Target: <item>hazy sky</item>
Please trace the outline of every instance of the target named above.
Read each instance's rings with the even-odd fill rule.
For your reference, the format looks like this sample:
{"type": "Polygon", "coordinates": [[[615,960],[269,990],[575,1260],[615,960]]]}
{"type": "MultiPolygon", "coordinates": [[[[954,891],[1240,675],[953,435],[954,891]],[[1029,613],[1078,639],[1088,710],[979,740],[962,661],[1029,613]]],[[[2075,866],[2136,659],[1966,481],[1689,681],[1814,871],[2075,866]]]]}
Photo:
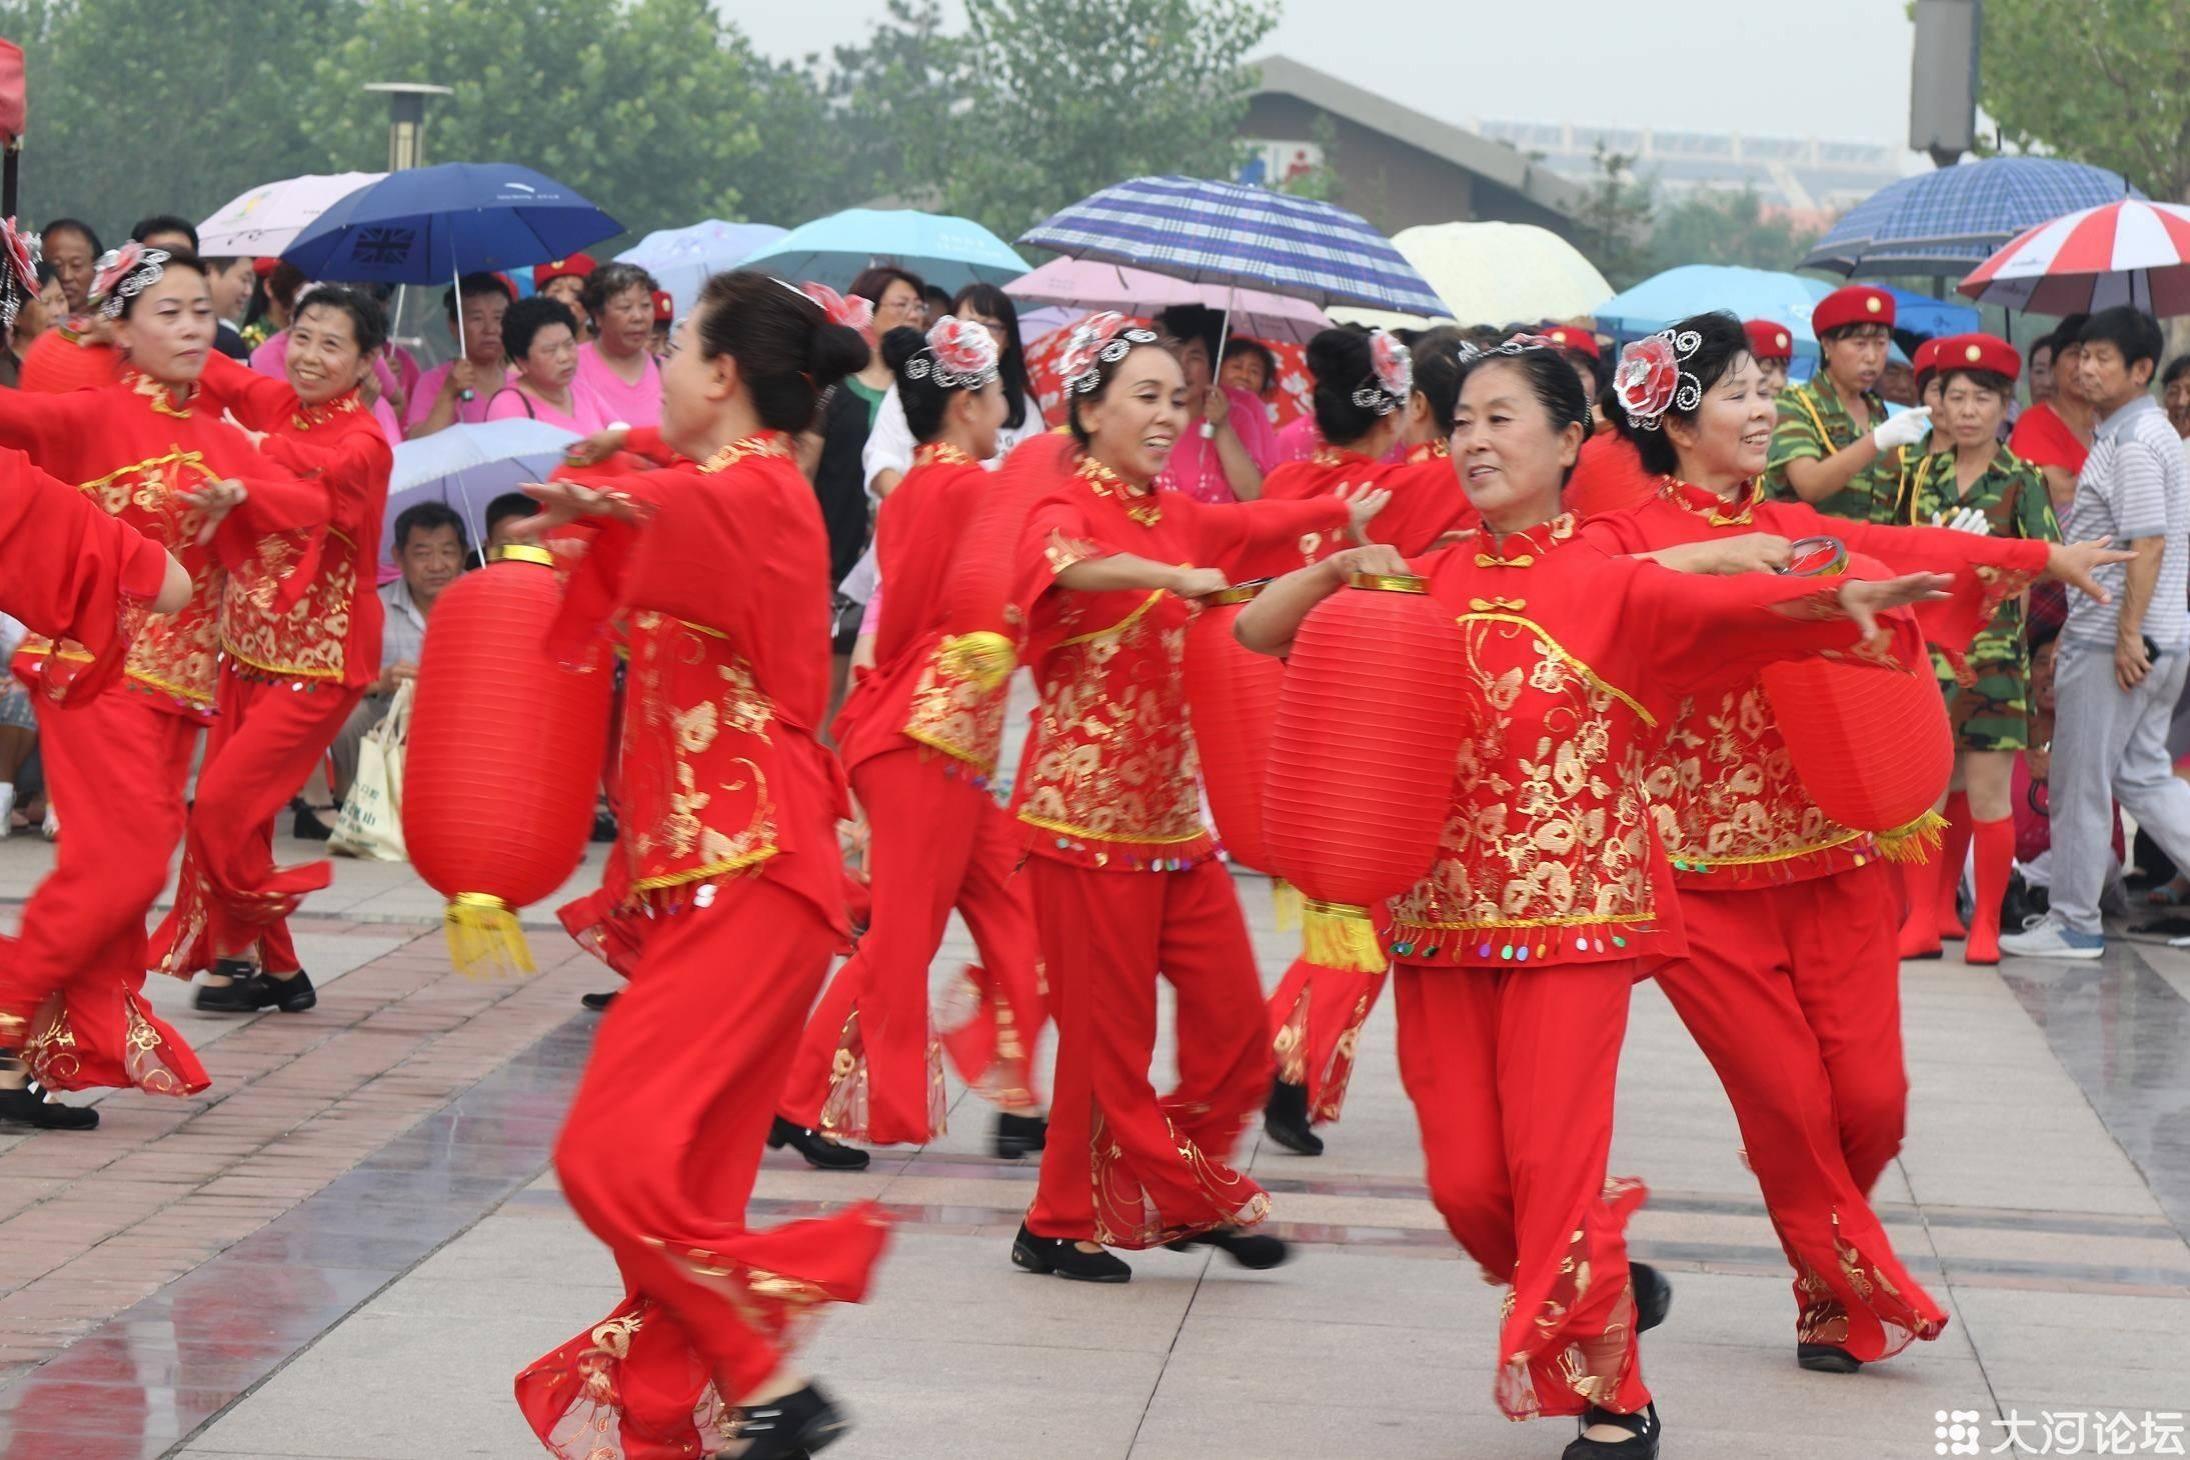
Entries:
{"type": "MultiPolygon", "coordinates": [[[[1283,18],[1266,49],[1307,62],[1429,114],[1460,123],[1476,117],[1548,122],[1617,123],[1906,144],[1911,32],[1902,0],[1402,0],[1377,6],[1354,0],[1284,0],[1283,18]]],[[[790,58],[859,38],[885,11],[884,0],[721,0],[721,6],[771,55],[790,58]]]]}

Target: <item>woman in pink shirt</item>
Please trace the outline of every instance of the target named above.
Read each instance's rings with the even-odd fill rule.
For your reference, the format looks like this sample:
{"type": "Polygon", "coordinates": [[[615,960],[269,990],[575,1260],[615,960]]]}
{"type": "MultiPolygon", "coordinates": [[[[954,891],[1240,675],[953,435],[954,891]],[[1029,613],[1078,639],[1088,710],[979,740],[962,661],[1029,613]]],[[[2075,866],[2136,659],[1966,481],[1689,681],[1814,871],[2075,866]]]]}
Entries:
{"type": "Polygon", "coordinates": [[[597,338],[579,347],[576,378],[600,400],[610,419],[634,426],[659,425],[662,389],[659,368],[649,348],[655,317],[653,298],[656,282],[646,270],[630,263],[614,262],[597,267],[585,280],[584,305],[593,320],[597,338]]]}
{"type": "Polygon", "coordinates": [[[1159,321],[1181,365],[1189,395],[1188,410],[1192,427],[1178,442],[1156,483],[1159,489],[1176,491],[1202,502],[1223,503],[1259,498],[1262,478],[1280,459],[1275,434],[1261,401],[1243,389],[1221,387],[1215,379],[1215,364],[1222,323],[1220,312],[1190,304],[1165,310],[1159,321]]]}
{"type": "Polygon", "coordinates": [[[488,421],[529,417],[587,437],[605,428],[612,419],[597,394],[579,377],[575,316],[559,300],[537,295],[511,305],[502,323],[502,339],[513,373],[511,381],[488,401],[485,417],[488,421]]]}

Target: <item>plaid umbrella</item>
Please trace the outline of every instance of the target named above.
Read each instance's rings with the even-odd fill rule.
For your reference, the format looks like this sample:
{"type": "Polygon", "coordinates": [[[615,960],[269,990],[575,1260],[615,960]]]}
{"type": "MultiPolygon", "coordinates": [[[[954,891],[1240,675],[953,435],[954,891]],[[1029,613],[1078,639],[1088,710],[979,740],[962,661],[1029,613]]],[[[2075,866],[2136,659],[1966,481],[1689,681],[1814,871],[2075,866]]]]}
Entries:
{"type": "Polygon", "coordinates": [[[2119,174],[2086,164],[2036,157],[1993,157],[1919,174],[1888,185],[1847,212],[1798,266],[1852,275],[1872,276],[1906,274],[1962,277],[2023,230],[2070,212],[2129,197],[2142,198],[2119,174]]]}
{"type": "Polygon", "coordinates": [[[1137,178],[1100,191],[1057,213],[1018,240],[1076,258],[1139,268],[1185,280],[1303,298],[1318,305],[1348,304],[1434,317],[1451,313],[1412,265],[1361,217],[1329,204],[1252,187],[1173,175],[1137,178]]]}

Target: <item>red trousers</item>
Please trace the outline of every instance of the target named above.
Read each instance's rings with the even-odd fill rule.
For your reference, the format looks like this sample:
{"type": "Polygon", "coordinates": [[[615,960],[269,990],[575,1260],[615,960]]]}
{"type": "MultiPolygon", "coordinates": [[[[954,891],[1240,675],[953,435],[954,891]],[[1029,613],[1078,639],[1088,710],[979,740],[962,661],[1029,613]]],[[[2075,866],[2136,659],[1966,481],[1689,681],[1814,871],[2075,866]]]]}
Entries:
{"type": "Polygon", "coordinates": [[[1383,990],[1385,974],[1332,969],[1297,958],[1268,1002],[1268,1013],[1279,1080],[1306,1087],[1310,1117],[1318,1123],[1338,1120],[1354,1064],[1359,1033],[1383,990]]]}
{"type": "Polygon", "coordinates": [[[760,876],[747,876],[715,886],[713,896],[649,921],[641,960],[628,986],[604,1018],[556,1151],[556,1167],[568,1202],[591,1231],[611,1248],[626,1283],[628,1296],[608,1317],[528,1367],[516,1380],[517,1401],[547,1448],[572,1460],[610,1454],[626,1460],[684,1460],[722,1448],[724,1435],[700,1431],[772,1375],[823,1301],[859,1301],[884,1244],[886,1228],[876,1209],[864,1203],[831,1217],[754,1230],[744,1217],[795,1035],[840,939],[813,905],[760,876]]]}
{"type": "Polygon", "coordinates": [[[1228,872],[1214,859],[1172,872],[1093,870],[1035,855],[1026,862],[1058,1036],[1049,1131],[1027,1228],[1036,1235],[1141,1250],[1221,1226],[1251,1224],[1267,1213],[1268,1198],[1255,1182],[1225,1165],[1250,1114],[1267,1100],[1271,1066],[1260,987],[1246,928],[1228,872]],[[1174,986],[1179,1084],[1159,1102],[1147,1078],[1157,1034],[1156,983],[1159,974],[1174,986]]]}
{"type": "Polygon", "coordinates": [[[832,1136],[881,1144],[921,1144],[942,1131],[946,1104],[939,1045],[929,1026],[929,971],[954,905],[963,916],[983,962],[969,973],[983,994],[965,1037],[952,1042],[968,1085],[991,1088],[1008,1109],[1037,1109],[1029,1063],[1043,1015],[1037,980],[1039,950],[1023,884],[1012,877],[1020,852],[1012,821],[984,790],[950,772],[948,760],[908,742],[906,748],[867,759],[851,771],[852,787],[869,816],[872,912],[867,930],[809,1018],[780,1107],[786,1119],[832,1136]]]}
{"type": "Polygon", "coordinates": [[[1606,1180],[1618,1063],[1636,965],[1623,962],[1507,970],[1396,965],[1398,1053],[1402,1081],[1417,1110],[1431,1198],[1453,1235],[1492,1281],[1512,1287],[1500,1334],[1496,1400],[1509,1418],[1579,1414],[1588,1403],[1631,1414],[1650,1400],[1639,1366],[1623,1227],[1646,1193],[1638,1182],[1606,1180]]]}
{"type": "Polygon", "coordinates": [[[300,968],[286,920],[307,893],[329,886],[332,864],[323,860],[277,869],[273,856],[273,823],[324,756],[361,697],[363,691],[326,683],[298,689],[293,681],[269,682],[224,671],[219,686],[220,717],[214,724],[187,827],[175,906],[153,935],[149,956],[159,971],[186,979],[223,959],[244,958],[278,974],[300,968]]]}
{"type": "Polygon", "coordinates": [[[1899,891],[1889,866],[1875,862],[1830,876],[1764,889],[1716,893],[1684,889],[1680,898],[1691,954],[1660,966],[1655,978],[1721,1078],[1740,1125],[1745,1151],[1795,1275],[1799,1340],[1838,1345],[1866,1363],[1896,1353],[1914,1338],[1935,1338],[1946,1316],[1900,1265],[1866,1195],[1900,1146],[1906,1103],[1898,998],[1899,891]]]}
{"type": "Polygon", "coordinates": [[[22,1050],[25,1062],[43,1083],[56,1090],[133,1085],[159,1094],[187,1095],[207,1087],[205,1070],[178,1034],[153,1014],[140,996],[147,967],[146,915],[165,885],[171,857],[183,830],[185,789],[200,726],[173,707],[129,686],[116,686],[90,700],[38,701],[42,756],[51,801],[65,823],[54,867],[26,901],[18,938],[0,946],[0,1045],[15,1043],[8,1031],[30,1025],[22,1050]]]}

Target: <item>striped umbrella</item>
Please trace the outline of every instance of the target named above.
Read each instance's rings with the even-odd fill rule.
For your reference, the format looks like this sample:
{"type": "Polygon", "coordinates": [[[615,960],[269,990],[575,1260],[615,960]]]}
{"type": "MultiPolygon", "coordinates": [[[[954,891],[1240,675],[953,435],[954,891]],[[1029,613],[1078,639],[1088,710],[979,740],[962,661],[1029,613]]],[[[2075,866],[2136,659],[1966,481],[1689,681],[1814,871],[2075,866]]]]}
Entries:
{"type": "Polygon", "coordinates": [[[2190,206],[2129,200],[2073,212],[2025,230],[1961,281],[1958,291],[1981,302],[2058,316],[2128,303],[2158,316],[2190,314],[2190,206]]]}
{"type": "Polygon", "coordinates": [[[1138,178],[1106,188],[1056,214],[1020,237],[1019,241],[1085,260],[1124,265],[1195,282],[1300,297],[1320,306],[1356,305],[1436,318],[1451,311],[1393,245],[1362,218],[1330,204],[1247,186],[1172,175],[1138,178]]]}
{"type": "Polygon", "coordinates": [[[2021,231],[2068,212],[2126,198],[2143,198],[2119,174],[2094,166],[2050,158],[2017,156],[1981,159],[1922,173],[1893,183],[1851,208],[1797,266],[1868,277],[1887,275],[1962,275],[2021,231]]]}

